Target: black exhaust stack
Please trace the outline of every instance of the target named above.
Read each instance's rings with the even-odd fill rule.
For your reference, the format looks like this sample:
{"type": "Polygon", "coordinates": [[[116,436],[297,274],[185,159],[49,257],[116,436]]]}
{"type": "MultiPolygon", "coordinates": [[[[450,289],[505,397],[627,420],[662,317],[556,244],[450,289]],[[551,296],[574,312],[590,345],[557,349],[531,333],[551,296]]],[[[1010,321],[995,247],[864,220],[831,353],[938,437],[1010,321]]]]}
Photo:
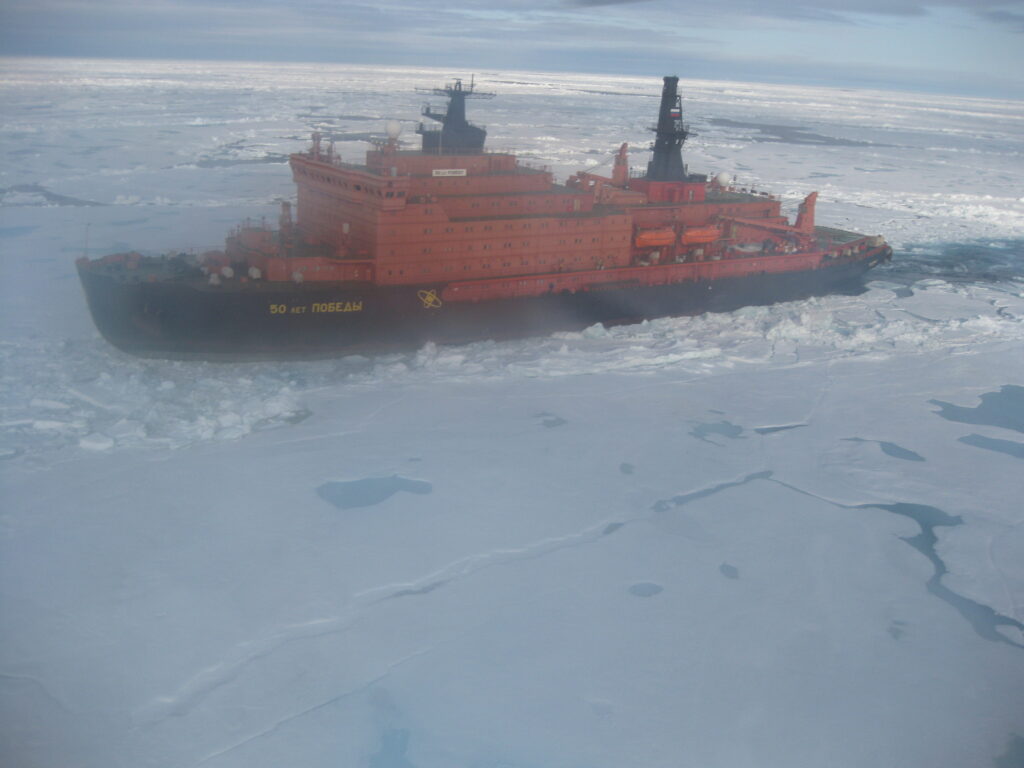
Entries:
{"type": "Polygon", "coordinates": [[[677,92],[678,76],[665,76],[657,127],[652,128],[656,135],[653,151],[653,157],[648,165],[647,179],[653,181],[686,181],[686,169],[682,161],[681,148],[688,135],[688,131],[682,122],[681,101],[677,92]]]}

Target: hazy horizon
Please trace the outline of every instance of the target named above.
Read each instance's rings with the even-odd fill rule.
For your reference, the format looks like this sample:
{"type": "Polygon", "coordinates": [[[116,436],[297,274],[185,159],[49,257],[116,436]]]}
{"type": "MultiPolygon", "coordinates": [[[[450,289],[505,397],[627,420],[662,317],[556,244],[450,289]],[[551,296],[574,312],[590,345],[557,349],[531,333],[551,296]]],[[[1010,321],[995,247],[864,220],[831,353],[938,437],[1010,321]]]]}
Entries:
{"type": "Polygon", "coordinates": [[[802,0],[798,2],[721,0],[712,6],[687,0],[579,0],[546,5],[532,0],[506,0],[501,4],[470,2],[440,9],[421,1],[325,4],[310,0],[288,3],[266,0],[241,6],[234,1],[181,0],[140,6],[120,0],[100,0],[90,3],[12,0],[0,8],[0,57],[51,57],[205,61],[325,63],[382,66],[435,66],[470,72],[490,69],[541,72],[647,75],[676,74],[685,78],[849,87],[1007,98],[1024,98],[1023,69],[1024,2],[1020,0],[889,0],[802,0]]]}

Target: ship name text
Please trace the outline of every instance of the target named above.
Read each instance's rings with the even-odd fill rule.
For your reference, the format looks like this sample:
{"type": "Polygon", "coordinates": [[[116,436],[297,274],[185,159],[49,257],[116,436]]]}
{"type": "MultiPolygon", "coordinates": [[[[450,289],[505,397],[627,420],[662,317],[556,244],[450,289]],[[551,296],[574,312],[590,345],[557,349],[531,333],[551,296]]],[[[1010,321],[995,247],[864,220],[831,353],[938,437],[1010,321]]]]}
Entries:
{"type": "Polygon", "coordinates": [[[269,313],[273,315],[294,314],[340,313],[359,312],[363,310],[363,301],[316,302],[306,305],[269,304],[269,313]]]}

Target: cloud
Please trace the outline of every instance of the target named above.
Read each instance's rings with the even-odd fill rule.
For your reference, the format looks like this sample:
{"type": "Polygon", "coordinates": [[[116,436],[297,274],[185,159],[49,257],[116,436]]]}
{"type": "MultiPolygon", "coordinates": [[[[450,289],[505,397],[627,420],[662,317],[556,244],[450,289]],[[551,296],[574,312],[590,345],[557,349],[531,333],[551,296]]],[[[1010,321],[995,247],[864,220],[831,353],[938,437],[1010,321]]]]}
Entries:
{"type": "Polygon", "coordinates": [[[975,12],[980,16],[996,24],[1009,26],[1015,33],[1024,33],[1024,14],[997,9],[991,10],[980,10],[975,12]]]}
{"type": "Polygon", "coordinates": [[[585,7],[596,6],[616,5],[623,4],[630,4],[642,2],[650,2],[653,0],[569,0],[568,5],[585,7]]]}
{"type": "Polygon", "coordinates": [[[675,68],[694,77],[744,79],[801,77],[822,80],[845,67],[871,75],[871,83],[884,84],[877,67],[889,68],[893,76],[932,69],[937,77],[964,72],[976,74],[989,59],[992,78],[1005,80],[1017,64],[1023,67],[1016,34],[1024,31],[1024,0],[685,0],[456,0],[439,6],[435,0],[81,0],[0,0],[0,55],[39,55],[348,62],[357,64],[436,65],[449,67],[569,70],[647,75],[675,68]],[[942,23],[951,24],[928,45],[921,45],[922,35],[942,23]],[[959,23],[972,45],[945,44],[962,38],[959,23]],[[989,52],[999,48],[999,67],[989,52]]]}
{"type": "Polygon", "coordinates": [[[562,0],[564,7],[587,8],[644,3],[663,6],[676,14],[678,18],[690,18],[708,13],[765,17],[837,19],[841,14],[867,14],[909,16],[922,16],[936,8],[957,8],[982,15],[995,22],[1019,25],[1024,21],[1020,14],[1000,9],[1011,6],[1023,6],[1022,0],[714,0],[713,4],[704,0],[583,0],[562,0]]]}

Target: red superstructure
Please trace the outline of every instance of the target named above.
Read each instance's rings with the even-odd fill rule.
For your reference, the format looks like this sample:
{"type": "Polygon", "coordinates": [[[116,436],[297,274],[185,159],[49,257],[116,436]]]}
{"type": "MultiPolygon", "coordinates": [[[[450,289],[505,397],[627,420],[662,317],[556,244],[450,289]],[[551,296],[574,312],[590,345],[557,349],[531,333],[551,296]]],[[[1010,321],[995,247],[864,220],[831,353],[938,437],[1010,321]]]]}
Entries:
{"type": "MultiPolygon", "coordinates": [[[[243,230],[230,240],[224,262],[257,265],[269,280],[354,280],[380,286],[419,285],[440,286],[441,301],[476,301],[582,290],[614,283],[648,285],[810,269],[856,257],[879,244],[879,238],[860,237],[852,243],[845,234],[814,229],[815,192],[807,197],[793,226],[781,213],[778,198],[734,189],[718,181],[684,172],[669,180],[630,177],[626,144],[619,149],[610,178],[582,171],[558,185],[548,171],[523,165],[513,154],[473,151],[400,151],[396,135],[368,150],[365,165],[343,164],[315,133],[310,152],[290,156],[298,197],[298,221],[294,225],[286,208],[279,234],[260,229],[243,230]]],[[[444,93],[471,95],[458,81],[444,93]]],[[[670,119],[678,122],[678,106],[670,119]]],[[[677,98],[672,86],[669,101],[677,98]]]]}

